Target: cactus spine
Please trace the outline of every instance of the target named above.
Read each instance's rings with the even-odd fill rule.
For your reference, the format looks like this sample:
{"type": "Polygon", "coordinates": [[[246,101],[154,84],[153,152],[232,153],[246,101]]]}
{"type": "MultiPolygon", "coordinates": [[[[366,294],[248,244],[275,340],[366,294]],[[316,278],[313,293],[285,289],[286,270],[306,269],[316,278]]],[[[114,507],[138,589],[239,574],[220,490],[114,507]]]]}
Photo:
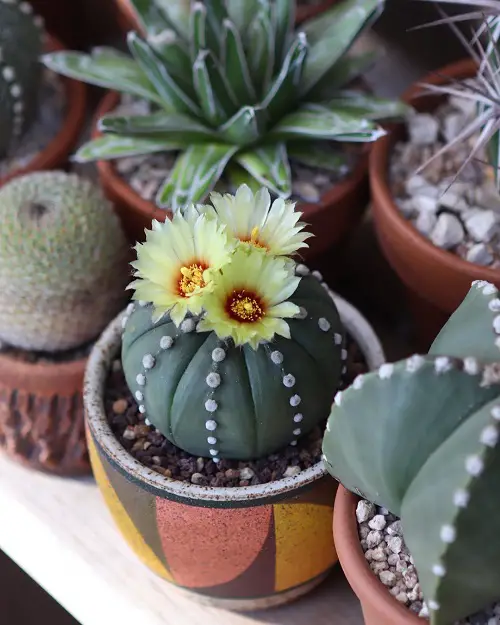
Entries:
{"type": "Polygon", "coordinates": [[[25,350],[58,351],[78,347],[97,336],[113,316],[118,313],[124,303],[124,291],[128,278],[129,249],[118,220],[101,191],[91,182],[63,172],[39,172],[15,179],[0,189],[0,336],[0,340],[25,350]]]}
{"type": "Polygon", "coordinates": [[[35,114],[37,103],[37,96],[41,75],[41,65],[39,61],[43,46],[43,22],[39,16],[34,15],[30,2],[15,0],[0,0],[0,157],[5,155],[27,127],[35,114]]]}
{"type": "Polygon", "coordinates": [[[122,361],[127,383],[139,403],[139,409],[172,443],[194,455],[218,458],[255,459],[277,451],[288,444],[295,445],[300,436],[307,433],[324,419],[339,384],[343,359],[346,355],[343,345],[343,330],[338,311],[330,295],[318,279],[310,275],[302,278],[298,288],[290,300],[302,308],[299,318],[290,320],[291,340],[277,336],[271,343],[262,343],[256,351],[248,345],[238,348],[230,340],[220,341],[214,332],[195,332],[198,317],[187,317],[177,329],[168,316],[153,324],[150,305],[131,305],[125,328],[122,350],[122,361]]]}
{"type": "Polygon", "coordinates": [[[416,355],[394,364],[383,365],[378,372],[359,377],[348,390],[336,396],[323,443],[324,458],[327,469],[348,489],[371,501],[387,508],[401,518],[406,542],[414,558],[424,596],[430,611],[432,625],[449,625],[482,609],[500,598],[500,541],[497,536],[500,525],[500,506],[495,494],[500,480],[500,449],[498,445],[500,429],[500,299],[495,286],[481,281],[475,283],[461,305],[443,329],[427,356],[416,355]]]}

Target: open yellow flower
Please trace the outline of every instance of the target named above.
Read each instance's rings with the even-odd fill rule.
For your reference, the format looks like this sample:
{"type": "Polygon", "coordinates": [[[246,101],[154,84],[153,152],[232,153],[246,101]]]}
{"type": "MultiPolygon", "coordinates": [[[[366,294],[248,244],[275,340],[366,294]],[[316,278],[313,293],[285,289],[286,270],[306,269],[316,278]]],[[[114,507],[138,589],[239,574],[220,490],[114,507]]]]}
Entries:
{"type": "Polygon", "coordinates": [[[290,274],[285,259],[273,257],[262,253],[254,247],[239,246],[234,253],[230,264],[223,267],[214,277],[213,290],[204,297],[205,316],[198,325],[198,331],[214,331],[219,338],[232,338],[236,345],[250,344],[256,350],[261,341],[269,341],[277,334],[290,339],[290,328],[284,318],[295,317],[300,311],[298,306],[287,300],[297,289],[300,279],[290,274]]]}
{"type": "Polygon", "coordinates": [[[179,326],[188,312],[198,314],[202,312],[204,294],[213,287],[213,273],[231,261],[231,253],[232,249],[223,225],[191,209],[183,215],[177,213],[171,221],[167,220],[164,224],[154,220],[152,227],[146,234],[146,242],[136,244],[137,260],[133,262],[135,280],[127,287],[135,290],[134,299],[152,302],[156,319],[169,312],[174,323],[179,326]]]}
{"type": "Polygon", "coordinates": [[[210,198],[213,205],[200,205],[196,207],[200,213],[218,217],[219,221],[227,226],[228,234],[232,235],[244,243],[265,250],[276,256],[284,256],[292,254],[308,246],[305,240],[313,235],[303,231],[305,224],[299,221],[303,213],[295,212],[295,204],[280,198],[271,203],[271,197],[268,190],[264,188],[258,191],[255,195],[247,185],[241,185],[235,195],[212,193],[210,198]]]}

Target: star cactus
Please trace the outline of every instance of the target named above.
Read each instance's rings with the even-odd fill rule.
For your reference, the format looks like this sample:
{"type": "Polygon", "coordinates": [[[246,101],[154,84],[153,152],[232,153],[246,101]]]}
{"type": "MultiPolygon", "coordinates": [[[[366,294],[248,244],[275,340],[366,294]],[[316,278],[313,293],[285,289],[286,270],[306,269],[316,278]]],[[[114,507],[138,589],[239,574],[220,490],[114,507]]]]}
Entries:
{"type": "Polygon", "coordinates": [[[325,148],[325,142],[372,142],[385,133],[376,121],[400,117],[408,111],[402,103],[380,99],[347,88],[372,61],[373,54],[346,55],[356,38],[378,18],[384,8],[384,0],[344,0],[294,31],[295,3],[288,0],[208,0],[204,2],[131,0],[145,37],[132,32],[127,36],[130,56],[109,48],[98,48],[89,55],[73,52],[54,53],[43,57],[46,66],[65,75],[145,99],[151,104],[151,113],[143,116],[105,115],[98,124],[103,136],[82,147],[75,157],[80,162],[165,151],[177,153],[176,164],[155,198],[159,207],[175,210],[190,203],[202,201],[222,177],[256,186],[265,186],[276,195],[286,198],[293,192],[289,159],[334,170],[339,167],[339,153],[325,148]]]}

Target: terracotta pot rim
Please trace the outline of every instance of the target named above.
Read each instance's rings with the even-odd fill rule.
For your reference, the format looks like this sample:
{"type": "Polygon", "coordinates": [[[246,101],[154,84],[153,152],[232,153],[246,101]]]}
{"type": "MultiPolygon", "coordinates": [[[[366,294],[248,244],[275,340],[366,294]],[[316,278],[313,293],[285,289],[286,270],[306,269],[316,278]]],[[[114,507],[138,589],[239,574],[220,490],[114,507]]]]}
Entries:
{"type": "MultiPolygon", "coordinates": [[[[327,474],[322,462],[318,463],[294,477],[287,477],[275,482],[261,485],[229,488],[199,486],[185,483],[159,475],[140,463],[123,448],[109,427],[103,403],[104,386],[111,362],[120,349],[122,330],[122,321],[125,315],[123,310],[107,328],[91,352],[85,374],[84,389],[84,400],[87,423],[97,443],[122,472],[131,476],[149,490],[185,499],[209,502],[228,502],[257,500],[274,496],[279,496],[314,482],[327,474]]],[[[377,336],[371,326],[358,310],[338,295],[330,292],[338,308],[344,325],[358,343],[366,358],[370,369],[378,368],[385,360],[383,349],[377,336]]]]}
{"type": "MultiPolygon", "coordinates": [[[[24,167],[16,168],[0,179],[0,186],[5,184],[12,179],[31,172],[49,169],[60,164],[73,148],[83,127],[86,114],[86,100],[87,90],[85,84],[62,76],[66,100],[66,111],[60,129],[48,144],[24,167]]],[[[63,51],[67,49],[60,40],[48,33],[45,49],[49,52],[63,51]]]]}
{"type": "Polygon", "coordinates": [[[362,605],[374,606],[387,625],[422,625],[422,619],[412,613],[394,598],[371,570],[364,556],[357,530],[357,523],[355,513],[355,507],[360,498],[348,491],[339,483],[335,500],[333,524],[335,544],[340,563],[349,582],[362,605]]]}
{"type": "Polygon", "coordinates": [[[43,378],[49,376],[51,377],[61,375],[66,375],[81,372],[85,368],[88,357],[84,357],[64,362],[30,362],[24,361],[8,354],[0,353],[0,379],[3,379],[5,373],[12,370],[13,366],[17,371],[17,375],[43,378]]]}
{"type": "MultiPolygon", "coordinates": [[[[375,213],[379,212],[384,215],[384,220],[388,221],[398,233],[399,238],[406,239],[411,247],[417,248],[420,254],[430,257],[436,264],[443,265],[454,271],[465,275],[470,274],[472,280],[480,273],[482,278],[491,282],[498,282],[500,278],[500,270],[476,265],[459,257],[451,252],[437,247],[427,238],[418,232],[414,227],[401,213],[396,205],[390,185],[386,166],[389,162],[392,154],[395,138],[390,133],[374,144],[370,155],[369,164],[370,182],[373,195],[376,199],[373,203],[375,213]]],[[[471,59],[464,59],[443,67],[438,73],[430,73],[418,83],[444,84],[447,76],[453,77],[474,75],[477,64],[471,59]]],[[[422,93],[422,89],[417,82],[409,88],[403,95],[404,101],[410,104],[418,103],[418,96],[422,93]]]]}
{"type": "MultiPolygon", "coordinates": [[[[305,223],[319,213],[329,210],[334,210],[335,205],[344,197],[350,195],[354,189],[360,184],[366,174],[368,158],[371,150],[371,144],[366,143],[358,156],[358,161],[350,174],[329,189],[320,199],[319,203],[298,203],[298,210],[303,213],[301,220],[305,223]]],[[[172,211],[158,208],[153,202],[145,200],[119,175],[112,161],[101,161],[96,162],[99,172],[105,181],[105,183],[120,200],[126,204],[133,206],[140,213],[145,216],[162,221],[166,218],[172,216],[172,211]]],[[[103,135],[97,129],[97,121],[104,115],[111,112],[117,105],[119,100],[119,92],[111,91],[105,95],[98,108],[94,119],[92,137],[97,138],[103,135]]]]}

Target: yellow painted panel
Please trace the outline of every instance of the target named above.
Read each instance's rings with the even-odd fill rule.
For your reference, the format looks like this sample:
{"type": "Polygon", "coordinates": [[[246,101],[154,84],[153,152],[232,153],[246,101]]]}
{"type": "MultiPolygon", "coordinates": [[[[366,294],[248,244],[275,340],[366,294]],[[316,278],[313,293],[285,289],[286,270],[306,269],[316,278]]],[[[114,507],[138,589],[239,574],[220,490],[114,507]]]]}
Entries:
{"type": "Polygon", "coordinates": [[[89,454],[95,479],[99,486],[101,492],[114,520],[130,547],[143,563],[160,576],[170,581],[174,580],[163,564],[146,543],[127,513],[111,484],[107,476],[94,444],[90,436],[88,436],[89,450],[89,454]]]}
{"type": "Polygon", "coordinates": [[[303,504],[274,504],[274,512],[276,543],[276,569],[275,590],[279,592],[300,585],[313,579],[328,570],[338,560],[333,541],[332,525],[333,511],[332,507],[305,503],[303,504]]]}

